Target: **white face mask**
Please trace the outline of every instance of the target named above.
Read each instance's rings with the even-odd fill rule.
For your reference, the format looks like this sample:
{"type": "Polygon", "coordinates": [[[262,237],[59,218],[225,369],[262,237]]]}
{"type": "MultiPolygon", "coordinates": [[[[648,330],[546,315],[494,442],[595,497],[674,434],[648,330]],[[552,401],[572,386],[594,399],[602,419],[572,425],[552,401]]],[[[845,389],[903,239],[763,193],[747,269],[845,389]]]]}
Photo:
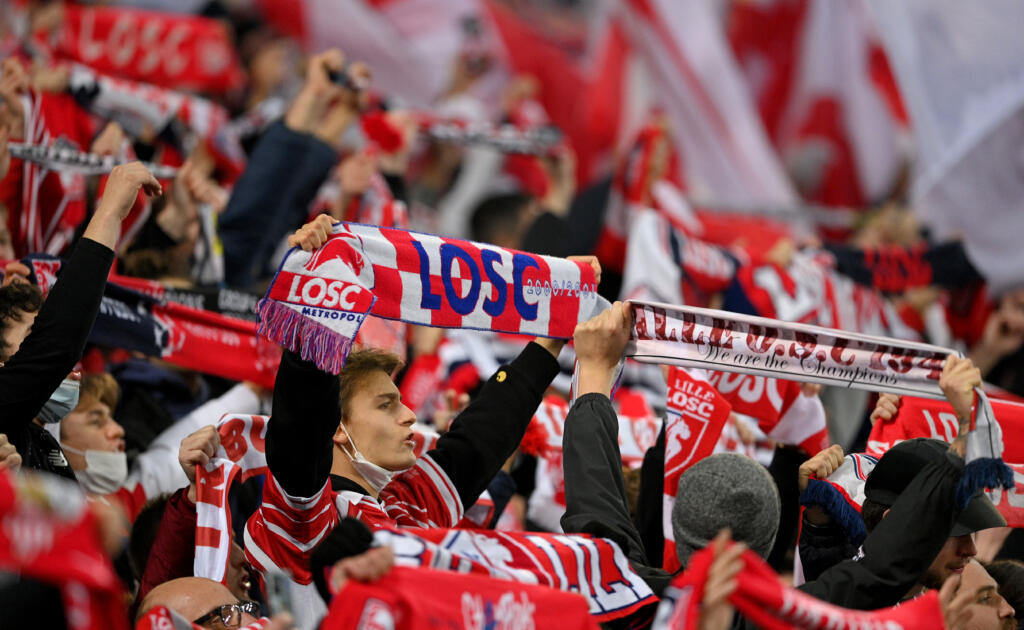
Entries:
{"type": "Polygon", "coordinates": [[[103,495],[113,493],[123,486],[128,474],[126,453],[121,451],[78,450],[61,443],[61,447],[67,451],[83,456],[86,461],[86,468],[81,471],[75,471],[76,476],[82,486],[89,492],[103,495]]]}
{"type": "Polygon", "coordinates": [[[379,494],[382,489],[389,483],[397,473],[384,468],[367,460],[361,453],[356,446],[351,436],[347,431],[342,424],[338,424],[340,428],[345,431],[352,448],[351,454],[345,446],[340,445],[343,451],[349,458],[353,466],[356,470],[371,487],[375,493],[379,494]]]}

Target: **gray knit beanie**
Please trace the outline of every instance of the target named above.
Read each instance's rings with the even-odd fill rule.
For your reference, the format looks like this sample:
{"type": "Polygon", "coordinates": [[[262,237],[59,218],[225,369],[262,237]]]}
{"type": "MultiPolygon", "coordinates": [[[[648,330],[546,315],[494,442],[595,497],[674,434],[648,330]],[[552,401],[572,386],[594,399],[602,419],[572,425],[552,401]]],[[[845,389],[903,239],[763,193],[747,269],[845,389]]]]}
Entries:
{"type": "Polygon", "coordinates": [[[779,525],[781,507],[778,491],[774,481],[764,467],[749,457],[737,454],[725,453],[708,457],[696,463],[681,475],[671,520],[679,561],[685,568],[692,553],[703,548],[723,528],[731,528],[733,540],[745,543],[763,558],[767,557],[773,545],[779,525]]]}

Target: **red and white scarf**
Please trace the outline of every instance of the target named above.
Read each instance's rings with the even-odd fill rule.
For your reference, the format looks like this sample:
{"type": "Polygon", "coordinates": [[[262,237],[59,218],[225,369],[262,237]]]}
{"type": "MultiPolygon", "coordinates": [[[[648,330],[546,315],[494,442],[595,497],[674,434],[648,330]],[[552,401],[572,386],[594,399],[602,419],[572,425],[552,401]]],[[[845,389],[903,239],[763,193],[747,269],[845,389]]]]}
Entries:
{"type": "Polygon", "coordinates": [[[466,630],[526,630],[534,628],[558,628],[562,630],[597,630],[597,624],[588,613],[586,601],[580,595],[529,584],[517,584],[482,576],[404,567],[396,567],[381,579],[370,583],[349,580],[336,595],[320,629],[325,630],[373,629],[408,630],[432,630],[438,628],[462,628],[466,630]]]}
{"type": "Polygon", "coordinates": [[[63,28],[58,37],[56,52],[59,56],[86,64],[101,72],[171,88],[220,93],[238,89],[244,79],[228,30],[220,21],[209,18],[111,7],[92,7],[70,4],[65,9],[63,28]]]}
{"type": "MultiPolygon", "coordinates": [[[[637,361],[769,376],[789,380],[939,399],[945,397],[938,385],[944,360],[954,351],[931,345],[720,311],[636,301],[633,305],[634,321],[632,335],[624,355],[637,361]]],[[[957,492],[967,492],[968,486],[1013,488],[1012,474],[1002,463],[1003,445],[1002,434],[987,397],[977,389],[980,412],[967,442],[966,460],[973,473],[965,476],[965,485],[957,492]]]]}
{"type": "MultiPolygon", "coordinates": [[[[83,174],[65,171],[50,164],[44,164],[13,157],[8,175],[0,183],[0,201],[8,208],[8,223],[16,254],[20,256],[32,252],[61,253],[71,241],[75,229],[85,217],[86,180],[83,174]]],[[[78,151],[87,150],[95,129],[91,118],[69,95],[31,92],[20,99],[25,115],[25,127],[21,136],[24,144],[48,147],[53,146],[78,151]]]]}
{"type": "MultiPolygon", "coordinates": [[[[958,422],[950,403],[907,396],[902,398],[896,417],[887,421],[878,421],[874,426],[868,439],[868,454],[880,457],[890,448],[902,441],[919,437],[932,438],[950,442],[958,436],[958,422]]],[[[1016,483],[1013,489],[996,488],[989,491],[989,497],[1011,527],[1024,527],[1024,438],[1024,404],[994,398],[991,402],[992,411],[1004,438],[1004,458],[1013,472],[1016,483]]]]}
{"type": "MultiPolygon", "coordinates": [[[[749,549],[741,557],[743,568],[736,577],[737,587],[728,599],[737,612],[759,628],[770,630],[806,629],[811,630],[855,630],[863,628],[898,628],[902,630],[928,630],[945,627],[936,591],[930,591],[921,597],[894,607],[871,611],[858,611],[846,609],[824,602],[793,588],[783,586],[778,577],[764,561],[749,549]]],[[[692,556],[686,571],[675,579],[664,594],[653,625],[654,630],[695,630],[700,627],[701,606],[713,556],[711,549],[703,549],[692,556]]]]}
{"type": "Polygon", "coordinates": [[[671,516],[681,475],[690,467],[713,452],[731,411],[731,405],[711,384],[702,378],[696,377],[683,368],[671,367],[668,376],[668,386],[662,521],[665,540],[662,566],[671,573],[680,568],[671,522],[671,516]]]}
{"type": "Polygon", "coordinates": [[[495,246],[384,227],[339,222],[328,241],[313,253],[294,248],[287,254],[259,308],[261,318],[260,333],[298,352],[327,372],[338,373],[366,314],[420,325],[497,331],[558,338],[571,338],[575,326],[608,305],[597,293],[594,272],[588,265],[557,258],[524,253],[495,246]]]}
{"type": "Polygon", "coordinates": [[[268,472],[265,449],[267,417],[254,415],[227,415],[217,424],[221,443],[214,457],[204,466],[197,466],[197,498],[196,502],[197,522],[195,541],[194,575],[224,582],[229,559],[231,536],[231,515],[227,500],[231,485],[240,473],[240,481],[268,472]]]}

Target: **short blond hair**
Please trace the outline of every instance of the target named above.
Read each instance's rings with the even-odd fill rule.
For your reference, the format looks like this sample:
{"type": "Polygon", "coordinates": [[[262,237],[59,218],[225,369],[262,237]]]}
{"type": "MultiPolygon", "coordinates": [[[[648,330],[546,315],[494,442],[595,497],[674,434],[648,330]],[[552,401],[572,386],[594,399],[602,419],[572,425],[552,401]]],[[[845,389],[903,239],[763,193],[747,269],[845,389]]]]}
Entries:
{"type": "Polygon", "coordinates": [[[88,396],[103,403],[109,407],[111,413],[113,413],[119,400],[120,390],[119,385],[111,374],[103,372],[101,373],[91,373],[83,375],[80,384],[80,399],[88,396]]]}

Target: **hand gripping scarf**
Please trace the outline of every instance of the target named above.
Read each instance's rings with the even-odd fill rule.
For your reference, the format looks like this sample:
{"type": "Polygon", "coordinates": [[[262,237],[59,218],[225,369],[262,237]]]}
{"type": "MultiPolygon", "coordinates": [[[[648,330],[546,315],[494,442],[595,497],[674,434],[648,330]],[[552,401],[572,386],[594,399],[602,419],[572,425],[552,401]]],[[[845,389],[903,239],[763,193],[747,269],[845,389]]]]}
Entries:
{"type": "MultiPolygon", "coordinates": [[[[883,628],[887,630],[921,630],[945,627],[936,591],[931,591],[923,596],[895,607],[871,611],[858,611],[841,608],[814,598],[800,591],[782,585],[777,575],[753,552],[748,550],[742,556],[743,568],[737,576],[737,588],[728,598],[737,612],[759,628],[770,630],[810,629],[819,630],[857,630],[865,628],[883,628]]],[[[701,605],[713,555],[709,548],[693,554],[686,571],[675,579],[664,595],[653,625],[654,630],[694,630],[700,627],[701,605]]]]}
{"type": "Polygon", "coordinates": [[[569,339],[576,325],[607,307],[607,302],[598,296],[594,273],[588,265],[552,257],[535,255],[488,245],[391,228],[339,222],[325,244],[311,253],[294,248],[288,252],[259,307],[261,334],[301,354],[327,372],[338,373],[366,315],[430,326],[486,330],[569,339]]]}
{"type": "MultiPolygon", "coordinates": [[[[634,325],[625,355],[637,361],[760,375],[788,380],[938,399],[945,397],[938,384],[943,362],[953,351],[937,346],[714,310],[637,301],[633,303],[634,325]]],[[[1013,473],[1001,460],[1003,449],[1002,432],[992,413],[992,406],[982,391],[977,389],[979,414],[967,442],[966,460],[968,465],[958,488],[958,497],[962,506],[977,488],[1013,488],[1013,473]]]]}

